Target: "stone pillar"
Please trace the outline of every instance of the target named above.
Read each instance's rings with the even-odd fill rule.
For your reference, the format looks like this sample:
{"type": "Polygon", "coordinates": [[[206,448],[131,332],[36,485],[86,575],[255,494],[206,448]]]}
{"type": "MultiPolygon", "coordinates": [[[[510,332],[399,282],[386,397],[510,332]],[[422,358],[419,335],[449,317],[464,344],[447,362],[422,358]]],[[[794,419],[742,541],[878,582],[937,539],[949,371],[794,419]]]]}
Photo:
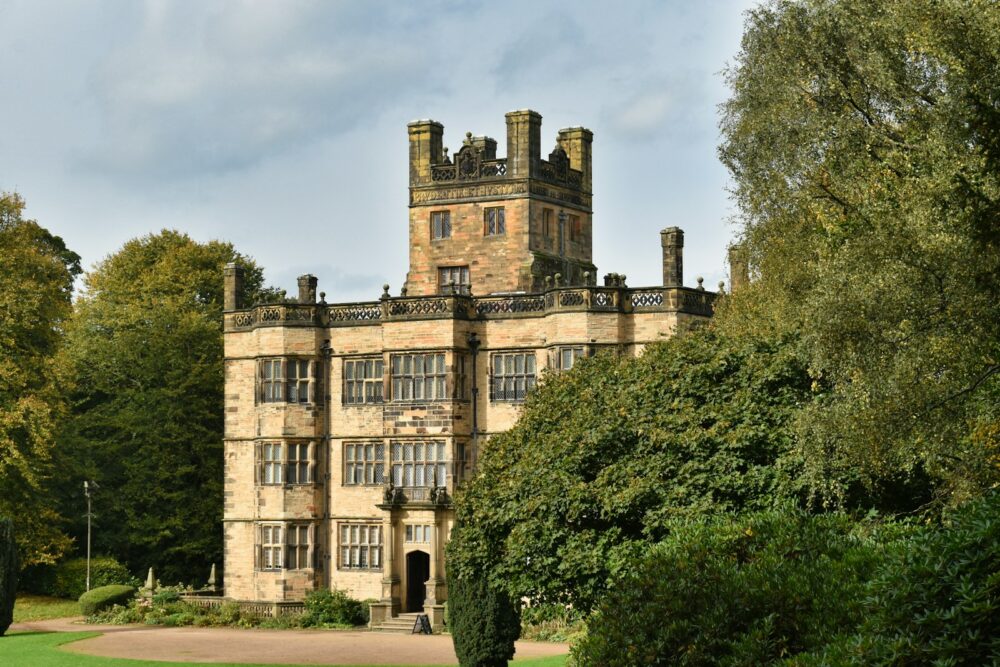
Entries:
{"type": "Polygon", "coordinates": [[[593,133],[588,129],[581,127],[560,129],[558,134],[561,145],[569,158],[571,168],[582,171],[582,189],[586,192],[592,192],[592,149],[593,133]]]}
{"type": "Polygon", "coordinates": [[[400,579],[394,572],[394,549],[395,539],[391,515],[383,518],[382,526],[383,538],[383,556],[382,560],[383,572],[381,601],[370,603],[370,616],[369,627],[375,628],[379,626],[385,621],[397,615],[399,610],[399,599],[395,594],[395,589],[400,579]]]}
{"type": "Polygon", "coordinates": [[[670,227],[661,231],[663,282],[663,287],[683,287],[683,255],[684,235],[682,230],[677,227],[670,227]]]}
{"type": "Polygon", "coordinates": [[[515,178],[521,178],[532,177],[539,172],[541,156],[541,142],[540,133],[542,116],[537,112],[525,109],[506,113],[507,135],[507,176],[515,178]]]}
{"type": "Polygon", "coordinates": [[[244,269],[231,262],[224,266],[224,311],[238,310],[244,307],[243,300],[244,269]]]}
{"type": "Polygon", "coordinates": [[[318,281],[316,277],[310,274],[306,274],[298,277],[298,302],[305,304],[314,304],[316,300],[317,289],[318,281]]]}
{"type": "Polygon", "coordinates": [[[733,244],[728,249],[728,258],[730,277],[730,293],[734,292],[749,283],[749,267],[745,245],[739,244],[733,244]]]}
{"type": "Polygon", "coordinates": [[[432,183],[431,172],[431,165],[442,163],[443,133],[443,125],[433,120],[419,120],[408,123],[410,180],[410,185],[423,185],[432,183]]]}
{"type": "Polygon", "coordinates": [[[428,617],[433,630],[437,630],[443,626],[444,618],[444,608],[441,593],[444,586],[444,580],[439,574],[439,550],[443,542],[439,538],[439,517],[435,511],[435,517],[431,527],[430,555],[429,564],[429,578],[425,586],[426,590],[424,604],[424,612],[428,617]]]}

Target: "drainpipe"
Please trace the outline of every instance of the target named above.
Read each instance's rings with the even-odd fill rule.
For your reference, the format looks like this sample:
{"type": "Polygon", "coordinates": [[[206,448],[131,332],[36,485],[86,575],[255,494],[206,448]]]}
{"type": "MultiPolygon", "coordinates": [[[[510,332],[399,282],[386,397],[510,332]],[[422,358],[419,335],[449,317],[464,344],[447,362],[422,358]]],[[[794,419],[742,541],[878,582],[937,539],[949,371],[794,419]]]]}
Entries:
{"type": "Polygon", "coordinates": [[[470,332],[467,338],[467,342],[471,351],[472,359],[471,393],[472,405],[472,418],[471,441],[470,446],[473,451],[476,451],[478,435],[478,393],[479,393],[477,381],[477,359],[478,351],[481,343],[476,333],[470,332]]]}
{"type": "Polygon", "coordinates": [[[327,338],[320,349],[323,369],[323,380],[320,384],[320,389],[323,393],[323,408],[324,412],[322,441],[324,442],[325,462],[324,484],[322,492],[323,496],[323,511],[322,515],[326,530],[327,543],[326,564],[326,588],[332,589],[333,549],[333,536],[330,526],[330,507],[331,477],[330,462],[332,458],[331,454],[332,410],[332,389],[329,385],[332,374],[332,356],[333,350],[327,338]]]}

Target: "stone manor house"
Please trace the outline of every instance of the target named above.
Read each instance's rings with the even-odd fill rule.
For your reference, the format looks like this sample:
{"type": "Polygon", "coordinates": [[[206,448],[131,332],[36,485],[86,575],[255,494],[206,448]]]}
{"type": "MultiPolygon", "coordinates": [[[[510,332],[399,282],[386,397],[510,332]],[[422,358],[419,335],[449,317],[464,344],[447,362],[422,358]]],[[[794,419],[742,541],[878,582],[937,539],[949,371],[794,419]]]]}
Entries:
{"type": "Polygon", "coordinates": [[[606,274],[599,285],[592,255],[592,132],[581,127],[559,130],[552,153],[542,156],[540,114],[523,109],[506,114],[506,157],[498,157],[496,139],[467,134],[460,149],[449,157],[441,124],[430,120],[409,123],[409,272],[400,293],[361,303],[327,304],[312,275],[299,277],[298,298],[283,303],[255,305],[240,303],[242,271],[233,264],[225,269],[225,594],[229,599],[277,603],[301,600],[311,588],[336,587],[359,599],[373,598],[372,626],[409,612],[427,613],[433,626],[441,625],[445,599],[444,548],[454,521],[452,493],[475,472],[477,458],[491,435],[512,427],[524,398],[548,372],[568,371],[579,358],[601,353],[637,355],[644,346],[711,316],[715,293],[682,285],[683,232],[674,226],[661,231],[663,285],[628,288],[624,275],[606,274]]]}

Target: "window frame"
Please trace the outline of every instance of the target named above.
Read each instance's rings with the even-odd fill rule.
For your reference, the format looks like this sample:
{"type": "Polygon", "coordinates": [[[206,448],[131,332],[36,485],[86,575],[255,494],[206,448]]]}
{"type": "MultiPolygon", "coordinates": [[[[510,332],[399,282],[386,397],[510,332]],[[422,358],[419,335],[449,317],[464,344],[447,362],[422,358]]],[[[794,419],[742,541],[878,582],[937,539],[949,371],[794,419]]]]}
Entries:
{"type": "Polygon", "coordinates": [[[450,239],[452,236],[452,226],[450,216],[450,210],[444,210],[430,211],[430,237],[432,241],[450,239]]]}
{"type": "Polygon", "coordinates": [[[369,356],[344,358],[342,368],[342,404],[348,406],[371,405],[385,403],[385,366],[383,357],[373,357],[369,356]],[[364,374],[361,378],[357,374],[357,369],[359,365],[364,374]],[[368,367],[370,363],[372,368],[372,375],[368,376],[368,367]],[[369,392],[371,387],[371,399],[369,392]]]}
{"type": "Polygon", "coordinates": [[[447,266],[437,266],[438,282],[438,294],[450,294],[455,293],[468,294],[471,289],[471,277],[469,265],[449,265],[447,266]],[[454,289],[451,281],[457,274],[458,280],[454,282],[454,289]]]}
{"type": "Polygon", "coordinates": [[[489,398],[491,402],[520,403],[524,401],[527,393],[537,386],[538,367],[536,354],[534,350],[528,351],[497,351],[491,353],[488,377],[489,383],[489,398]],[[517,370],[518,357],[522,358],[522,372],[517,370]],[[500,369],[504,372],[498,373],[497,359],[502,360],[500,369]],[[511,371],[508,371],[507,358],[511,359],[511,371]],[[523,390],[519,388],[518,379],[523,380],[523,390]]]}
{"type": "Polygon", "coordinates": [[[406,352],[391,354],[390,359],[390,372],[391,402],[437,402],[449,400],[447,385],[448,372],[444,352],[406,352]],[[431,373],[427,372],[427,359],[432,359],[434,368],[431,373]],[[426,389],[429,385],[433,390],[433,396],[426,396],[426,389]],[[421,371],[416,372],[419,364],[421,371]],[[419,397],[417,390],[420,386],[419,397]]]}
{"type": "Polygon", "coordinates": [[[483,236],[506,236],[505,211],[505,207],[501,206],[492,206],[483,208],[483,236]]]}
{"type": "Polygon", "coordinates": [[[578,214],[568,214],[567,221],[569,229],[568,233],[570,242],[580,242],[582,235],[582,228],[581,219],[578,214]]]}
{"type": "Polygon", "coordinates": [[[337,569],[352,571],[381,571],[383,566],[384,537],[382,533],[382,524],[376,523],[355,521],[351,522],[346,521],[337,523],[337,569]],[[368,537],[367,541],[361,542],[360,537],[363,530],[368,537]],[[370,540],[372,533],[378,537],[375,541],[370,540]],[[344,540],[345,530],[348,537],[346,544],[344,540]],[[364,553],[365,565],[360,564],[364,553]],[[358,539],[353,539],[356,532],[358,539]],[[356,552],[357,558],[353,558],[356,552]],[[347,555],[345,559],[345,548],[347,555]]]}
{"type": "Polygon", "coordinates": [[[284,546],[285,524],[280,522],[258,523],[257,528],[258,571],[280,571],[284,569],[284,546]],[[276,539],[274,531],[278,531],[276,539]]]}
{"type": "Polygon", "coordinates": [[[289,486],[315,486],[316,452],[316,441],[299,439],[285,439],[277,440],[269,439],[255,441],[255,485],[268,487],[289,486]],[[273,456],[275,449],[280,450],[278,457],[273,456]],[[305,458],[301,458],[303,451],[305,447],[305,458]],[[295,466],[293,475],[291,466],[295,466]]]}
{"type": "Polygon", "coordinates": [[[447,486],[448,451],[444,440],[395,440],[390,443],[389,479],[395,487],[408,488],[438,488],[447,486]],[[427,457],[431,447],[433,447],[434,456],[427,457]]]}
{"type": "Polygon", "coordinates": [[[256,359],[255,390],[255,400],[258,405],[275,404],[314,405],[319,394],[319,364],[315,358],[303,356],[275,356],[256,359]],[[294,392],[297,400],[288,400],[294,392]],[[305,376],[302,375],[302,364],[305,364],[305,376]]]}
{"type": "Polygon", "coordinates": [[[360,487],[384,486],[387,478],[386,470],[387,446],[383,441],[353,441],[343,443],[343,454],[342,485],[360,487]],[[371,448],[372,458],[367,458],[369,448],[371,448]],[[362,455],[360,459],[357,455],[359,450],[362,455]],[[381,456],[378,455],[381,447],[381,456]],[[349,447],[351,454],[349,458],[349,447]]]}

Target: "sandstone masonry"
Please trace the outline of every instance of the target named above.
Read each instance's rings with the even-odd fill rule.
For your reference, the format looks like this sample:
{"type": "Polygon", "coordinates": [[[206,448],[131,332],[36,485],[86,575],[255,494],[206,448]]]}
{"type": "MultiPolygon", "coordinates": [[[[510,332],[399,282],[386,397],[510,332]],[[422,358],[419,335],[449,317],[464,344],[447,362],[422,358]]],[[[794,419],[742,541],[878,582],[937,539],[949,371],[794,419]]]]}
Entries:
{"type": "Polygon", "coordinates": [[[568,371],[578,358],[601,353],[638,355],[645,345],[710,318],[716,294],[682,286],[683,232],[674,226],[661,232],[664,285],[631,289],[620,274],[607,274],[599,287],[592,257],[591,131],[579,127],[560,130],[552,153],[541,156],[541,115],[527,110],[507,113],[507,157],[498,159],[496,139],[469,135],[452,158],[442,143],[443,125],[421,120],[408,125],[410,160],[410,268],[402,294],[364,303],[326,304],[313,276],[300,277],[298,299],[281,304],[240,304],[242,273],[234,264],[225,269],[225,594],[232,599],[276,602],[300,599],[316,587],[337,587],[360,599],[372,598],[372,625],[405,611],[427,613],[435,627],[441,624],[446,593],[443,550],[454,520],[452,492],[474,474],[478,457],[491,435],[511,428],[526,393],[542,380],[543,371],[568,371]]]}

